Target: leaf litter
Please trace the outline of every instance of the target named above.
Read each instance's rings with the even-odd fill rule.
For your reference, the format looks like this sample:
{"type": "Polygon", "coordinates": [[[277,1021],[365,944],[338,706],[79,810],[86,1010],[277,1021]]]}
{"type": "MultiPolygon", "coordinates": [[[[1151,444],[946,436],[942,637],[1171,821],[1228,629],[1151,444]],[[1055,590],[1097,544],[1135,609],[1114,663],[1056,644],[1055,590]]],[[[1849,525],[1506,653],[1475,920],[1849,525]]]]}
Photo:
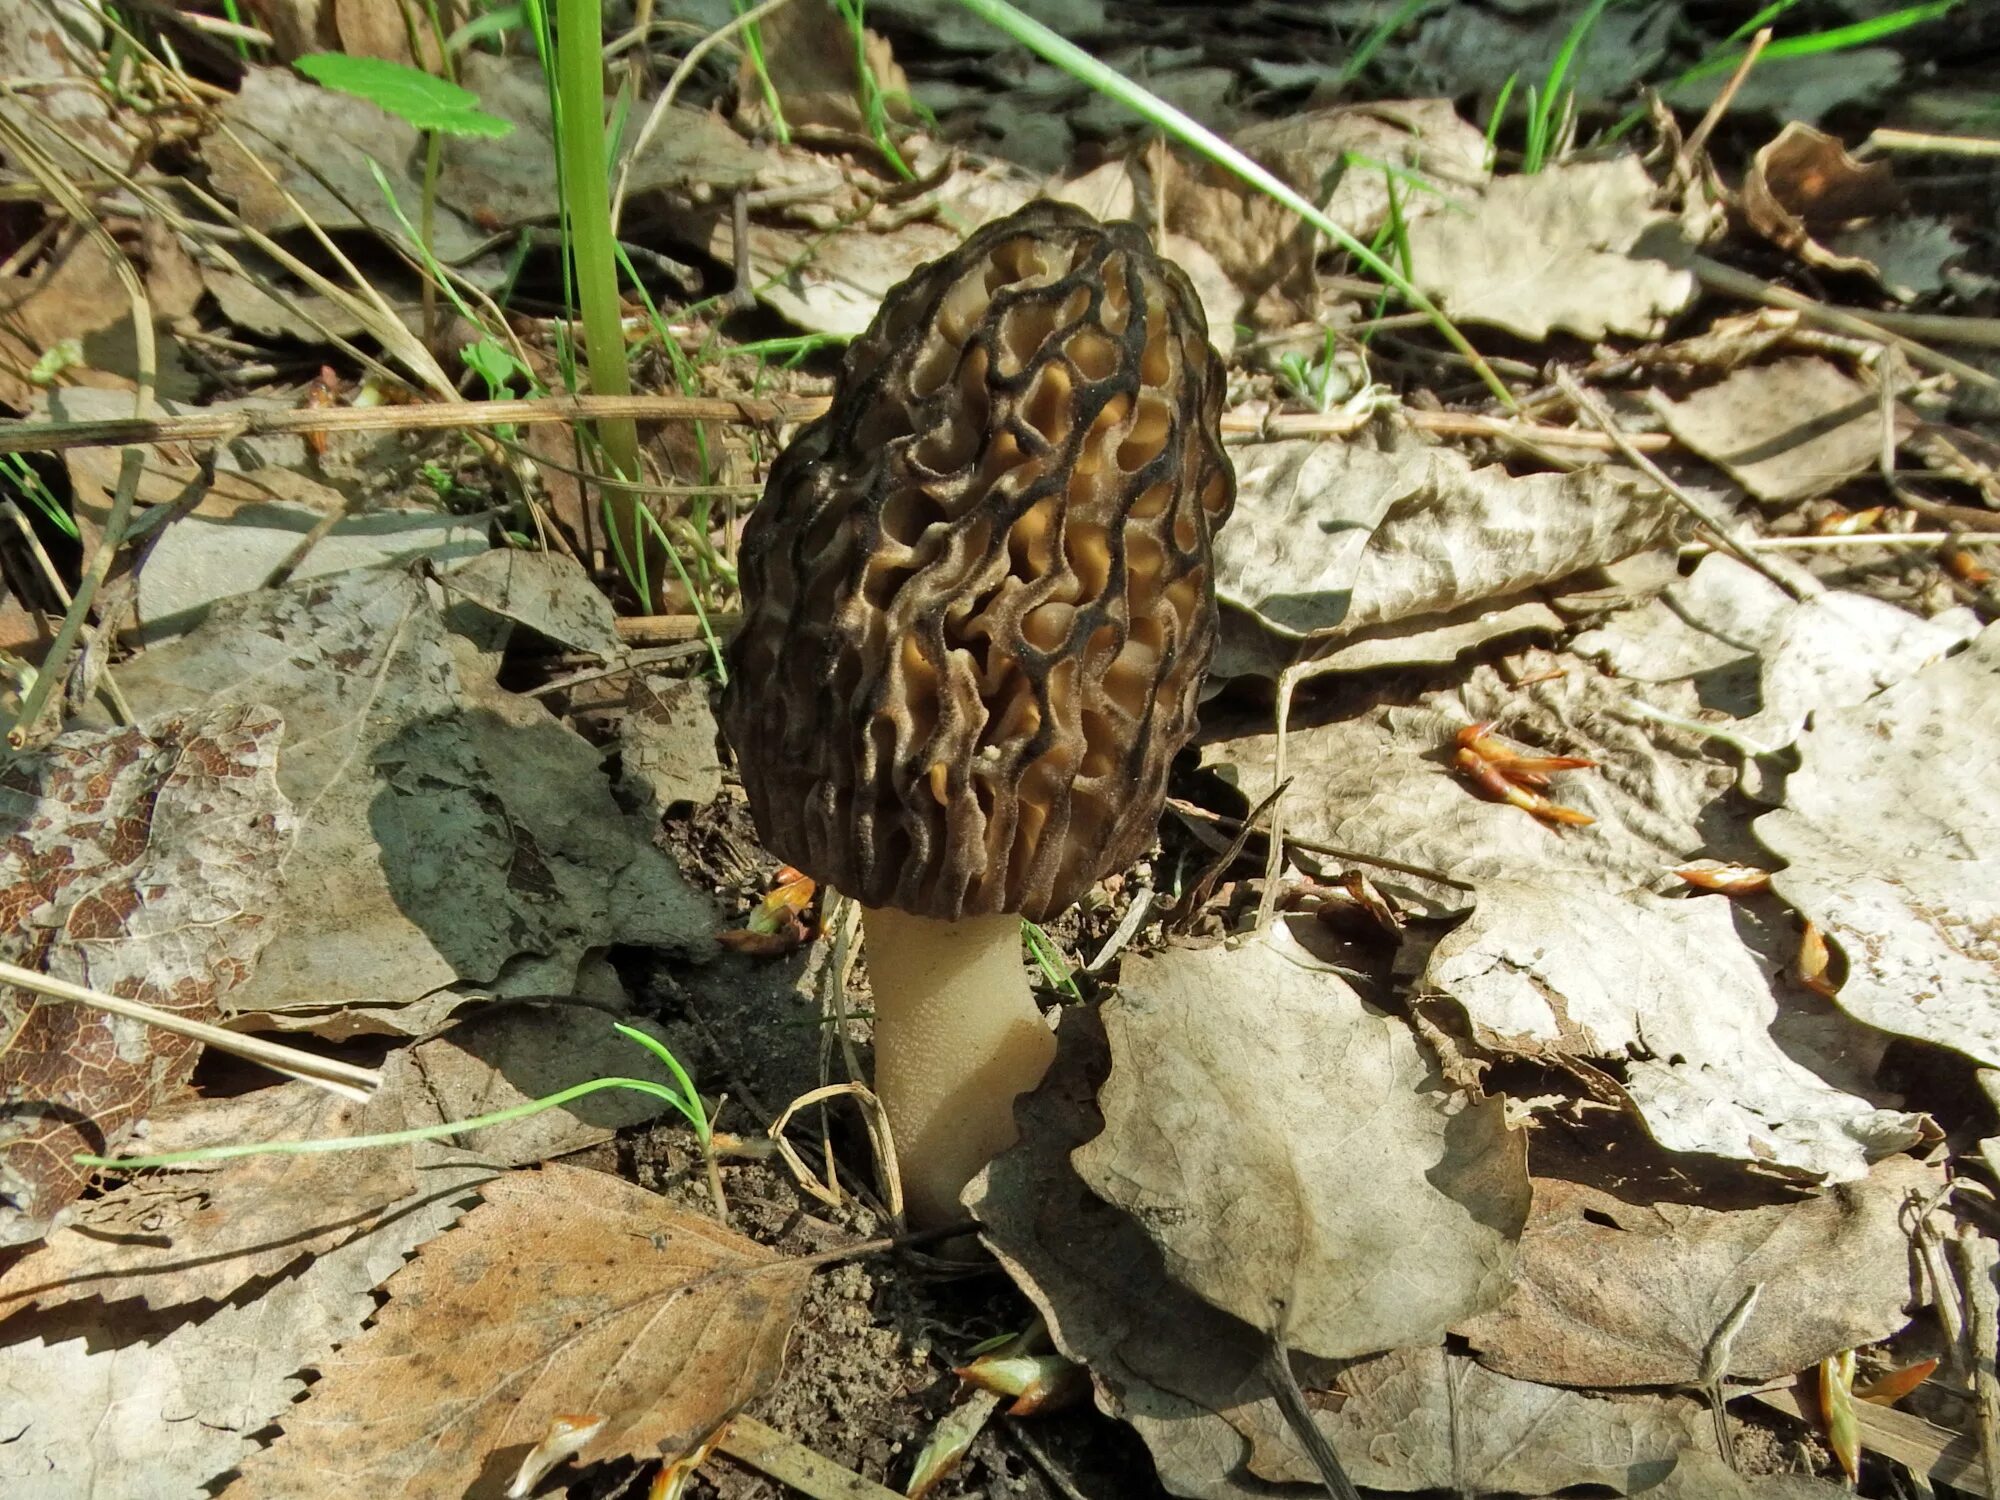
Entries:
{"type": "MultiPolygon", "coordinates": [[[[1396,414],[1460,401],[1447,365],[1273,207],[1158,146],[1121,155],[1122,115],[970,21],[877,0],[865,37],[803,13],[767,33],[775,97],[801,131],[786,143],[756,71],[723,52],[627,156],[628,223],[685,357],[725,325],[683,302],[702,276],[813,333],[858,332],[891,282],[1043,190],[1150,221],[1194,274],[1231,373],[1241,495],[1217,561],[1226,630],[1192,795],[1224,821],[1288,783],[1281,857],[1218,869],[1168,942],[1158,918],[1215,852],[1172,824],[1155,859],[1107,884],[1056,936],[1078,955],[1123,944],[1063,1015],[1058,1067],[971,1198],[987,1242],[1175,1495],[1298,1494],[1319,1475],[1269,1391],[1266,1347],[1275,1335],[1354,1478],[1382,1491],[1822,1494],[1731,1397],[1738,1474],[1689,1386],[1779,1378],[1858,1345],[1934,1336],[1901,1210],[1940,1191],[1950,1144],[1992,1134],[1971,1070],[1996,1062],[1981,727],[1994,713],[1990,595],[1917,550],[1803,567],[1676,554],[1698,532],[1601,422],[1546,440],[1569,415],[1524,359],[1506,368],[1534,423],[1487,410],[1478,436],[1438,441],[1396,414]],[[1353,340],[1353,410],[1302,412],[1270,355],[1378,319],[1353,340]],[[893,182],[846,83],[851,39],[916,180],[893,182]],[[1771,868],[1768,892],[1690,894],[1691,862],[1771,868]],[[1367,937],[1334,920],[1359,868],[1377,905],[1367,937]],[[1829,963],[1802,981],[1796,955],[1807,920],[1829,963]],[[1753,1285],[1759,1301],[1719,1356],[1713,1339],[1753,1285]]],[[[785,1073],[757,1050],[778,1023],[717,1027],[710,1000],[828,1006],[844,970],[817,929],[795,956],[712,961],[714,930],[767,889],[698,680],[634,660],[596,580],[564,558],[487,544],[539,522],[496,486],[491,511],[408,492],[419,445],[354,436],[156,450],[139,496],[165,524],[108,593],[106,632],[147,643],[108,677],[143,727],[268,713],[261,781],[297,833],[237,906],[268,944],[221,1013],[389,1050],[382,1093],[364,1106],[293,1084],[213,1098],[166,1060],[134,1107],[99,1121],[145,1150],[434,1126],[632,1067],[601,1024],[635,1000],[732,1095],[785,1073]],[[628,673],[633,686],[568,696],[523,678],[628,673]]],[[[908,1392],[931,1344],[965,1346],[964,1302],[886,1272],[890,1312],[770,1251],[803,1202],[772,1176],[734,1209],[762,1246],[598,1172],[541,1164],[567,1152],[626,1170],[680,1131],[644,1129],[662,1105],[615,1093],[461,1138],[366,1153],[254,1157],[121,1181],[25,1224],[42,1242],[0,1266],[0,1464],[13,1494],[176,1492],[315,1493],[327,1479],[441,1495],[492,1481],[575,1416],[586,1463],[700,1445],[734,1409],[853,1373],[908,1392]],[[781,1380],[786,1331],[829,1304],[848,1319],[781,1380]]],[[[1412,18],[1372,67],[1424,97],[1356,99],[1347,33],[1165,46],[1107,7],[1039,7],[1047,20],[1213,123],[1394,260],[1492,349],[1587,369],[1614,420],[1743,541],[1810,528],[1890,481],[1887,531],[1990,503],[1977,411],[1949,381],[1896,387],[1867,344],[1694,305],[1696,255],[1746,248],[1661,114],[1655,156],[1610,143],[1521,174],[1481,124],[1509,73],[1537,80],[1572,19],[1543,7],[1412,18]]],[[[419,289],[371,158],[408,214],[425,187],[417,135],[372,107],[216,51],[230,98],[187,136],[209,188],[318,265],[298,207],[359,255],[414,327],[419,289]]],[[[381,327],[257,254],[119,226],[206,397],[265,354],[246,405],[296,406],[284,342],[381,327]]],[[[1964,217],[1907,173],[1907,200],[1784,201],[1764,153],[1744,188],[1763,273],[1787,256],[1849,297],[1951,303],[1992,266],[1964,217]]],[[[473,45],[459,75],[512,136],[442,144],[432,249],[480,288],[528,270],[559,207],[545,91],[533,67],[473,45]]],[[[64,418],[132,380],[124,285],[91,238],[8,265],[0,401],[64,418]]],[[[1561,106],[1593,120],[1695,59],[1670,7],[1618,7],[1582,43],[1561,106]]],[[[1904,59],[1881,48],[1752,68],[1733,110],[1803,122],[1893,84],[1904,59]]],[[[872,1476],[945,1399],[940,1388],[889,1428],[832,1416],[815,1432],[872,1476]]],[[[74,449],[67,475],[92,547],[122,481],[112,450],[74,449]]],[[[39,57],[17,27],[0,33],[10,78],[94,78],[86,31],[39,57]]],[[[338,27],[352,53],[410,60],[410,37],[387,6],[347,0],[338,27]]],[[[710,426],[720,478],[749,477],[772,445],[710,426]]],[[[1023,1483],[989,1433],[956,1493],[1023,1483]]],[[[707,602],[726,608],[734,520],[717,524],[707,602]]],[[[547,327],[510,306],[510,336],[551,371],[547,327]]],[[[1839,168],[1841,141],[1790,125],[1778,140],[1839,168]]],[[[136,160],[116,108],[66,86],[121,132],[98,156],[136,160]]],[[[280,12],[273,64],[315,46],[280,12]]],[[[69,702],[106,682],[92,641],[69,702]]],[[[537,426],[531,451],[566,462],[569,443],[537,426]]],[[[772,1493],[711,1465],[723,1494],[772,1493]]],[[[1145,1486],[1130,1456],[1106,1494],[1145,1486]]]]}

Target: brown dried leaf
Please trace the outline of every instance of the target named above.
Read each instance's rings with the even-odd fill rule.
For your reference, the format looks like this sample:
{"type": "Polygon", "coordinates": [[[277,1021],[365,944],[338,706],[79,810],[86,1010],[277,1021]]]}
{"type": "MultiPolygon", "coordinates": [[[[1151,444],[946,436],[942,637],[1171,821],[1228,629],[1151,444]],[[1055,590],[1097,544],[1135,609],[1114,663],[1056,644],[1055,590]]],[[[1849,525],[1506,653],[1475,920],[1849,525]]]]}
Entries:
{"type": "MultiPolygon", "coordinates": [[[[221,999],[244,983],[272,932],[266,920],[278,906],[279,873],[295,832],[292,810],[278,786],[276,764],[283,723],[270,708],[252,704],[212,708],[152,722],[146,730],[77,731],[0,768],[0,954],[19,965],[200,1020],[215,1020],[221,999]]],[[[37,1239],[78,1192],[88,1174],[71,1163],[71,1154],[116,1146],[159,1097],[186,1076],[199,1045],[133,1021],[9,988],[0,991],[0,1244],[37,1239]]]]}
{"type": "Polygon", "coordinates": [[[1817,267],[1877,275],[1877,268],[1866,259],[1834,253],[1818,240],[1856,222],[1895,212],[1903,202],[1892,165],[1887,159],[1861,163],[1848,155],[1837,139],[1795,120],[1756,153],[1741,189],[1741,204],[1751,227],[1769,240],[1817,267]]]}
{"type": "Polygon", "coordinates": [[[1682,1385],[1701,1381],[1703,1356],[1723,1323],[1753,1283],[1762,1286],[1754,1311],[1732,1342],[1727,1374],[1760,1380],[1808,1367],[1828,1354],[1885,1338],[1903,1325],[1912,1295],[1908,1242],[1899,1220],[1907,1193],[1933,1191],[1942,1174],[1904,1155],[1880,1162],[1866,1177],[1807,1200],[1728,1212],[1674,1203],[1635,1205],[1579,1183],[1537,1178],[1533,1211],[1522,1239],[1520,1276],[1501,1307],[1457,1326],[1484,1365],[1519,1379],[1575,1386],[1682,1385]]]}
{"type": "Polygon", "coordinates": [[[320,1497],[332,1490],[457,1500],[495,1462],[512,1471],[503,1451],[536,1442],[560,1413],[588,1411],[609,1418],[579,1455],[580,1462],[684,1452],[770,1386],[807,1285],[809,1269],[605,1173],[553,1166],[495,1179],[455,1232],[433,1241],[387,1284],[388,1301],[368,1330],[321,1363],[322,1380],[280,1420],[283,1432],[270,1448],[247,1461],[232,1495],[320,1497]]]}
{"type": "Polygon", "coordinates": [[[254,1435],[291,1408],[305,1383],[301,1371],[317,1367],[332,1348],[356,1337],[377,1306],[369,1291],[402,1266],[409,1252],[454,1221],[477,1197],[474,1186],[494,1172],[465,1153],[430,1144],[418,1148],[416,1188],[340,1244],[301,1259],[248,1298],[237,1297],[196,1317],[189,1306],[158,1312],[89,1297],[66,1307],[22,1313],[6,1324],[0,1403],[0,1486],[12,1500],[72,1500],[76,1497],[195,1496],[213,1493],[241,1460],[259,1447],[254,1435]]]}
{"type": "Polygon", "coordinates": [[[1371,1013],[1341,978],[1319,966],[1281,924],[1239,945],[1127,958],[1119,994],[1102,1008],[1114,1064],[1100,1095],[1106,1129],[1073,1156],[1078,1173],[1095,1192],[1133,1216],[1159,1244],[1170,1275],[1219,1307],[1297,1349],[1326,1358],[1345,1358],[1438,1337],[1472,1309],[1497,1305],[1513,1272],[1514,1242],[1528,1207],[1524,1135],[1506,1129],[1498,1100],[1471,1103],[1443,1087],[1406,1024],[1371,1013]]]}
{"type": "MultiPolygon", "coordinates": [[[[232,1299],[246,1284],[298,1269],[298,1262],[374,1232],[386,1216],[407,1211],[410,1197],[435,1177],[443,1147],[422,1143],[352,1152],[254,1155],[117,1179],[101,1196],[76,1207],[72,1219],[0,1276],[0,1318],[92,1297],[108,1302],[136,1299],[155,1309],[232,1299]]],[[[315,1140],[391,1132],[496,1112],[593,1077],[649,1071],[638,1050],[587,1009],[569,1005],[500,1005],[483,1008],[444,1034],[392,1055],[384,1066],[384,1083],[365,1105],[348,1102],[306,1083],[285,1084],[233,1098],[185,1101],[148,1116],[144,1152],[164,1154],[226,1144],[315,1140]]],[[[634,1091],[610,1090],[467,1136],[481,1161],[500,1167],[534,1163],[608,1139],[615,1129],[657,1117],[670,1106],[634,1091]]]]}

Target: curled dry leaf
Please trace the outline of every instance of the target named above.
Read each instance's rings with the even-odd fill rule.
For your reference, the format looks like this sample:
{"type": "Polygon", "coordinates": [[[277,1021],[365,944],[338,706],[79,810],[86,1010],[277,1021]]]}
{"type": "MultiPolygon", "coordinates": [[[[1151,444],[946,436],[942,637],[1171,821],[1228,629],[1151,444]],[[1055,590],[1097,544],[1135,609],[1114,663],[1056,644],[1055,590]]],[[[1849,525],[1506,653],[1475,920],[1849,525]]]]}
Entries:
{"type": "MultiPolygon", "coordinates": [[[[129,729],[73,732],[0,768],[0,953],[15,964],[201,1021],[216,1021],[225,1001],[249,976],[282,908],[280,874],[294,834],[293,812],[278,784],[278,747],[285,725],[269,706],[242,704],[196,710],[129,729]]],[[[38,1239],[80,1191],[87,1175],[70,1157],[121,1145],[133,1125],[189,1072],[200,1045],[129,1019],[9,988],[0,991],[0,1245],[38,1239]]]]}
{"type": "Polygon", "coordinates": [[[1694,299],[1695,280],[1685,266],[1691,250],[1672,217],[1653,208],[1654,186],[1636,156],[1554,165],[1539,173],[1495,178],[1468,211],[1435,213],[1408,226],[1410,278],[1455,320],[1499,326],[1525,338],[1541,340],[1557,329],[1593,339],[1615,332],[1653,338],[1694,299]]]}
{"type": "Polygon", "coordinates": [[[1772,879],[1777,892],[1820,930],[1847,960],[1836,1004],[1872,1027],[1953,1048],[1989,1065],[2000,1064],[2000,779],[1993,776],[1993,724],[2000,719],[2000,628],[1989,626],[1968,649],[1855,706],[1822,713],[1798,740],[1801,765],[1785,782],[1785,806],[1756,820],[1755,836],[1789,864],[1772,879]]]}
{"type": "Polygon", "coordinates": [[[539,1442],[563,1414],[589,1412],[607,1419],[578,1455],[586,1464],[617,1456],[675,1456],[695,1446],[774,1381],[810,1275],[808,1269],[615,1177],[580,1169],[551,1166],[495,1179],[455,1232],[434,1240],[385,1286],[389,1298],[367,1331],[319,1364],[322,1379],[281,1419],[281,1437],[243,1465],[237,1492],[264,1500],[322,1496],[333,1490],[457,1500],[504,1451],[539,1442]]]}
{"type": "Polygon", "coordinates": [[[1804,1200],[1731,1212],[1675,1203],[1634,1204],[1582,1183],[1537,1178],[1516,1285],[1501,1307],[1457,1326],[1484,1365],[1517,1378],[1573,1386],[1689,1385],[1701,1381],[1703,1357],[1719,1329],[1751,1285],[1763,1287],[1753,1312],[1732,1343],[1726,1374],[1760,1380],[1806,1368],[1830,1353],[1883,1339],[1903,1326],[1913,1294],[1908,1241],[1899,1219],[1908,1193],[1934,1191],[1942,1173],[1904,1155],[1878,1163],[1865,1177],[1804,1200]]]}
{"type": "MultiPolygon", "coordinates": [[[[1456,451],[1380,426],[1368,436],[1343,443],[1291,440],[1235,448],[1239,500],[1230,524],[1216,538],[1217,592],[1226,627],[1215,675],[1273,674],[1294,659],[1326,655],[1379,633],[1447,622],[1468,611],[1518,631],[1501,607],[1548,585],[1656,546],[1671,535],[1678,513],[1657,488],[1634,471],[1613,465],[1515,478],[1499,465],[1477,467],[1456,451]]],[[[1538,603],[1531,623],[1552,629],[1558,617],[1538,603]]]]}
{"type": "Polygon", "coordinates": [[[1877,275],[1879,269],[1866,259],[1836,254],[1820,241],[1851,224],[1893,213],[1903,205],[1892,163],[1885,159],[1862,163],[1849,156],[1837,139],[1795,119],[1756,153],[1739,193],[1744,216],[1757,233],[1809,263],[1827,269],[1877,275]]]}
{"type": "Polygon", "coordinates": [[[1101,1093],[1105,1132],[1075,1153],[1076,1171],[1098,1195],[1128,1212],[1158,1242],[1170,1276],[1250,1325],[1315,1356],[1341,1358],[1436,1338],[1453,1322],[1503,1296],[1513,1266],[1513,1241],[1526,1210],[1525,1137],[1506,1128],[1499,1100],[1472,1103],[1443,1085],[1405,1024],[1370,1012],[1339,976],[1319,969],[1282,924],[1237,946],[1126,959],[1120,991],[1102,1010],[1113,1066],[1101,1093]]]}

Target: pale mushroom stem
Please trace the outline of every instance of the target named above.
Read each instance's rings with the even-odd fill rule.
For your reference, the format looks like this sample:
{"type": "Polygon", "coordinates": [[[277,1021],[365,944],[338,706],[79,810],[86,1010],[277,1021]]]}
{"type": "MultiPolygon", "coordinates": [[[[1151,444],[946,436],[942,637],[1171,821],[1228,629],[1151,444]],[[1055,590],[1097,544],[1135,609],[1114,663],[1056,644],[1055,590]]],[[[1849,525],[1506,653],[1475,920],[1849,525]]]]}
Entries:
{"type": "Polygon", "coordinates": [[[1055,1040],[1032,998],[1022,958],[1019,917],[1009,915],[973,916],[949,922],[896,910],[863,908],[863,929],[874,1007],[875,1089],[889,1117],[898,1155],[908,1218],[917,1228],[938,1225],[960,1217],[959,1194],[971,1177],[1017,1138],[1012,1101],[1040,1082],[1055,1054],[1055,1040]]]}

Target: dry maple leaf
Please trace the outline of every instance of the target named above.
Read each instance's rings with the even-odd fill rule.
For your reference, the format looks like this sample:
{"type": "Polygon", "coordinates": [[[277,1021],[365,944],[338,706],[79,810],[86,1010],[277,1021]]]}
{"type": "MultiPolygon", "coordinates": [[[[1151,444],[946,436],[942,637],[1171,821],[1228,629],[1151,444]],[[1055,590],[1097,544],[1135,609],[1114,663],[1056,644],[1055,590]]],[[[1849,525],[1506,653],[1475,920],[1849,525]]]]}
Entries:
{"type": "Polygon", "coordinates": [[[243,1465],[232,1499],[342,1494],[458,1498],[485,1474],[508,1472],[564,1413],[601,1413],[607,1421],[578,1454],[580,1462],[681,1453],[771,1385],[804,1293],[810,1269],[619,1179],[585,1169],[549,1166],[500,1178],[481,1189],[485,1201],[452,1232],[432,1241],[384,1286],[389,1299],[368,1331],[320,1364],[322,1379],[282,1421],[282,1437],[243,1465]]]}

